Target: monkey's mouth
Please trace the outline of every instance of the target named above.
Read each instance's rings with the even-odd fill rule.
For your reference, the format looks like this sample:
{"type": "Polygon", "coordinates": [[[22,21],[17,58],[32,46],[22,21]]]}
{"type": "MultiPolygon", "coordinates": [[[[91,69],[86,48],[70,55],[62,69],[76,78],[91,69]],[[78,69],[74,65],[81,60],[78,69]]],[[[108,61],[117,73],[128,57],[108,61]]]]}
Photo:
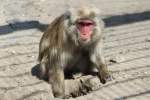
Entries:
{"type": "Polygon", "coordinates": [[[93,29],[95,23],[91,20],[87,19],[82,19],[77,21],[77,26],[79,33],[80,39],[82,40],[86,40],[90,38],[92,33],[93,29]]]}

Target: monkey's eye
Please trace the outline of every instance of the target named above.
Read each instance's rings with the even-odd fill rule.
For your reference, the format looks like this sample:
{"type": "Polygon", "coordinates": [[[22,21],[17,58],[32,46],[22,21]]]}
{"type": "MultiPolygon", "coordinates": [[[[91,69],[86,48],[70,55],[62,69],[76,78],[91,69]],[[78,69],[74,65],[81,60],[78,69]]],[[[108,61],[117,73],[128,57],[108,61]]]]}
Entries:
{"type": "Polygon", "coordinates": [[[91,22],[78,22],[77,24],[81,26],[90,26],[94,24],[91,22]]]}
{"type": "Polygon", "coordinates": [[[93,26],[94,24],[95,23],[91,20],[87,19],[82,19],[84,20],[78,20],[77,23],[78,26],[93,26]]]}

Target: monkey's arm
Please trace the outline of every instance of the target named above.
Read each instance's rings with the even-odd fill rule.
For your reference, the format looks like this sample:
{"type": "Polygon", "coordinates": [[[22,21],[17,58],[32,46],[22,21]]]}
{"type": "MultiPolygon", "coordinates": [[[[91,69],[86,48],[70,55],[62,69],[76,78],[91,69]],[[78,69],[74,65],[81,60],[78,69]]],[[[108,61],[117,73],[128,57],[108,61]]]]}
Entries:
{"type": "Polygon", "coordinates": [[[112,80],[111,76],[108,70],[107,65],[104,58],[102,50],[103,46],[103,41],[101,40],[100,39],[94,47],[92,51],[91,49],[91,53],[90,57],[91,55],[91,60],[93,64],[93,66],[97,68],[98,70],[98,75],[100,79],[100,80],[102,83],[106,83],[108,81],[112,80]]]}

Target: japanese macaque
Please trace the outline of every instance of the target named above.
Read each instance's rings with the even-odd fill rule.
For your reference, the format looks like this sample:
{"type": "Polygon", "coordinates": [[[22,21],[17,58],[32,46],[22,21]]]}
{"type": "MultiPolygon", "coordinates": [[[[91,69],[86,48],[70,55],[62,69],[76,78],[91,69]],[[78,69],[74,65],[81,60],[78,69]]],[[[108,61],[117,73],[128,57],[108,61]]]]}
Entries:
{"type": "Polygon", "coordinates": [[[103,47],[102,36],[104,25],[104,24],[101,18],[100,20],[100,15],[99,11],[95,8],[82,8],[82,7],[78,9],[71,9],[55,19],[49,26],[47,30],[43,35],[40,42],[39,49],[39,58],[41,73],[40,72],[41,77],[43,77],[47,76],[48,78],[48,82],[52,85],[52,89],[55,97],[64,98],[65,96],[65,85],[64,80],[65,76],[65,72],[73,73],[75,70],[78,71],[83,72],[81,73],[86,74],[90,73],[95,67],[97,69],[99,78],[102,83],[106,83],[107,81],[111,80],[111,76],[108,71],[103,55],[102,49],[103,47]]]}

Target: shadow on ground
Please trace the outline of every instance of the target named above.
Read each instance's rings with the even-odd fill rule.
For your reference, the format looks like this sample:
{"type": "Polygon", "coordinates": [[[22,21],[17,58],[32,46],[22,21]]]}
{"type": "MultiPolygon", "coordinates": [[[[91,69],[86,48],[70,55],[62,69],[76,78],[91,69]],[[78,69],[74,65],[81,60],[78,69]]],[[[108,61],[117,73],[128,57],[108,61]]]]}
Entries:
{"type": "MultiPolygon", "coordinates": [[[[130,14],[118,15],[107,17],[103,19],[105,23],[106,27],[116,26],[126,24],[132,23],[140,21],[149,20],[150,18],[150,11],[145,11],[145,12],[130,14]]],[[[30,20],[32,21],[23,21],[25,22],[16,21],[8,22],[8,25],[0,26],[0,35],[2,35],[14,32],[15,31],[25,30],[30,29],[37,29],[41,31],[44,31],[48,26],[48,24],[43,24],[38,21],[30,20]]]]}
{"type": "MultiPolygon", "coordinates": [[[[128,96],[124,96],[119,98],[113,99],[115,100],[119,100],[132,99],[133,97],[137,97],[143,95],[150,94],[150,90],[146,90],[148,91],[140,92],[142,93],[132,94],[128,96]]],[[[146,99],[146,98],[145,97],[145,99],[146,99]]]]}
{"type": "Polygon", "coordinates": [[[38,65],[33,66],[31,70],[31,72],[33,76],[37,76],[39,79],[40,68],[40,64],[36,64],[38,65]]]}
{"type": "Polygon", "coordinates": [[[145,11],[145,12],[130,14],[118,15],[112,16],[105,18],[104,17],[105,24],[106,22],[106,27],[117,26],[124,24],[128,24],[141,21],[149,20],[150,18],[150,11],[145,11]]]}
{"type": "Polygon", "coordinates": [[[11,33],[15,31],[18,31],[30,29],[37,29],[41,31],[44,31],[47,27],[48,25],[47,24],[43,24],[38,21],[33,21],[35,20],[31,21],[26,21],[22,22],[18,21],[13,21],[8,24],[9,25],[0,26],[0,35],[11,33]]]}
{"type": "Polygon", "coordinates": [[[40,77],[40,71],[41,73],[40,68],[40,64],[36,64],[38,65],[33,66],[31,70],[31,72],[32,76],[36,76],[38,79],[43,80],[47,82],[48,82],[48,77],[44,76],[45,77],[40,77]]]}

